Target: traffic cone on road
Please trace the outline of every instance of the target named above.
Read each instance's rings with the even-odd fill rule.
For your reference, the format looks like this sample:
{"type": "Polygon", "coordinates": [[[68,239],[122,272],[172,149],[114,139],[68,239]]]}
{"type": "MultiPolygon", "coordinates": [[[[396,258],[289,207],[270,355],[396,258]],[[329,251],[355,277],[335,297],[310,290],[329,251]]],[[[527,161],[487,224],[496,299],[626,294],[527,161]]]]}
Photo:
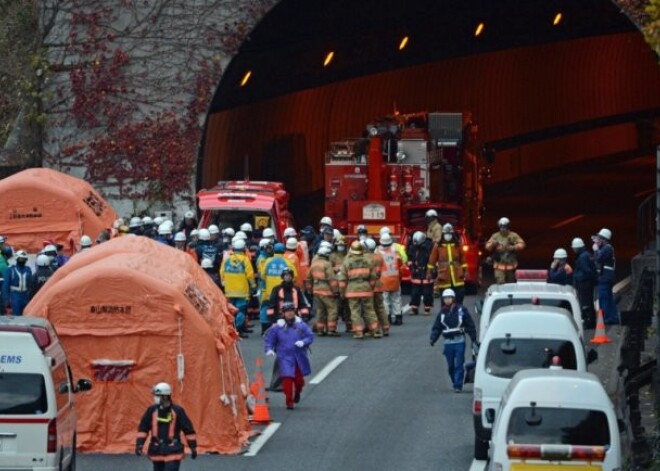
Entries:
{"type": "Polygon", "coordinates": [[[594,337],[591,339],[590,343],[595,344],[602,344],[611,343],[612,341],[606,334],[604,321],[602,309],[598,309],[596,328],[594,337]]]}
{"type": "Polygon", "coordinates": [[[256,363],[257,367],[257,371],[254,375],[255,380],[251,387],[251,389],[255,397],[254,411],[249,421],[253,424],[268,425],[272,421],[270,416],[264,384],[265,385],[262,368],[262,361],[261,357],[257,357],[256,363]]]}

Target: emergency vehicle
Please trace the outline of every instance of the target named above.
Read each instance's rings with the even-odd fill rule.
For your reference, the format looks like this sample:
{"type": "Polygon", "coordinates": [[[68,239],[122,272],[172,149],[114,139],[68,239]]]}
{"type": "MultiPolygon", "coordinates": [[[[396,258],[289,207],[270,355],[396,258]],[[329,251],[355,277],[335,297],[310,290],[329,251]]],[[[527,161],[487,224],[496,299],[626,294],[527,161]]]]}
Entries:
{"type": "Polygon", "coordinates": [[[74,405],[73,394],[91,389],[91,381],[82,379],[75,383],[63,348],[51,324],[45,319],[29,317],[0,316],[0,469],[36,469],[47,471],[75,470],[76,456],[76,413],[74,405]]]}
{"type": "Polygon", "coordinates": [[[289,194],[284,188],[284,184],[280,182],[243,180],[245,181],[220,181],[213,188],[200,190],[197,195],[199,208],[201,210],[200,227],[207,227],[212,224],[216,224],[221,229],[228,227],[237,229],[244,223],[250,223],[254,230],[260,234],[263,229],[268,228],[274,230],[278,240],[283,240],[283,232],[288,227],[295,227],[293,217],[288,208],[289,194]]]}
{"type": "Polygon", "coordinates": [[[469,113],[420,112],[409,114],[395,114],[367,125],[365,137],[332,142],[325,156],[325,215],[331,217],[335,227],[348,235],[349,239],[356,236],[358,226],[364,225],[371,236],[377,236],[381,227],[388,226],[393,237],[406,244],[416,229],[426,231],[427,225],[423,215],[430,209],[438,211],[440,224],[451,222],[461,239],[468,263],[468,284],[476,286],[479,282],[479,251],[476,242],[481,234],[480,225],[483,199],[481,158],[476,134],[477,129],[469,113]]]}

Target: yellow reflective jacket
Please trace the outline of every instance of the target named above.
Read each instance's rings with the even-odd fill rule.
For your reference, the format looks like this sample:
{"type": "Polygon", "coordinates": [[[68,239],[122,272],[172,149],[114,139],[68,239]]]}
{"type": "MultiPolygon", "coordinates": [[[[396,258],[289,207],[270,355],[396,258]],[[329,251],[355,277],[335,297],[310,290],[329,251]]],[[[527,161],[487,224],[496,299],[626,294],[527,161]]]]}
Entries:
{"type": "Polygon", "coordinates": [[[220,276],[224,288],[226,298],[243,298],[248,299],[250,296],[250,290],[255,288],[254,272],[251,261],[243,252],[235,252],[226,257],[221,266],[220,271],[220,276]]]}

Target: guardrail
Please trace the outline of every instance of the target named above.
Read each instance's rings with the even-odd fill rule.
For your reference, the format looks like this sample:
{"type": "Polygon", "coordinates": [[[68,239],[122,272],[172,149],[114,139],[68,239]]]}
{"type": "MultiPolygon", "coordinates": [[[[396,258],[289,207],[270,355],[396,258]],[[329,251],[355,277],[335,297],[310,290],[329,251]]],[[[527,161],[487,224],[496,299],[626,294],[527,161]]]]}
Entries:
{"type": "Polygon", "coordinates": [[[639,205],[637,209],[637,225],[636,236],[638,248],[641,254],[652,248],[656,235],[657,198],[655,192],[645,198],[639,205]]]}

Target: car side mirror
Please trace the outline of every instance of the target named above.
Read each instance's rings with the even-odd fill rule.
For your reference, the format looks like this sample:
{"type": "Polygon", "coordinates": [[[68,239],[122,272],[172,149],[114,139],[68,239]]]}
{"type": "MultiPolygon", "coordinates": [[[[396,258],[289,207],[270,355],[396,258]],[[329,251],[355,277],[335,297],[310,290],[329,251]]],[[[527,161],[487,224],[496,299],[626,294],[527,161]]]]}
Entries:
{"type": "Polygon", "coordinates": [[[75,392],[83,392],[88,391],[92,389],[92,382],[88,379],[79,379],[76,385],[74,393],[75,392]]]}
{"type": "Polygon", "coordinates": [[[587,364],[590,364],[594,362],[598,359],[598,352],[594,349],[590,349],[587,353],[587,358],[586,356],[587,364]]]}
{"type": "Polygon", "coordinates": [[[493,424],[495,420],[495,410],[490,408],[486,410],[485,414],[486,420],[489,424],[493,424]]]}

